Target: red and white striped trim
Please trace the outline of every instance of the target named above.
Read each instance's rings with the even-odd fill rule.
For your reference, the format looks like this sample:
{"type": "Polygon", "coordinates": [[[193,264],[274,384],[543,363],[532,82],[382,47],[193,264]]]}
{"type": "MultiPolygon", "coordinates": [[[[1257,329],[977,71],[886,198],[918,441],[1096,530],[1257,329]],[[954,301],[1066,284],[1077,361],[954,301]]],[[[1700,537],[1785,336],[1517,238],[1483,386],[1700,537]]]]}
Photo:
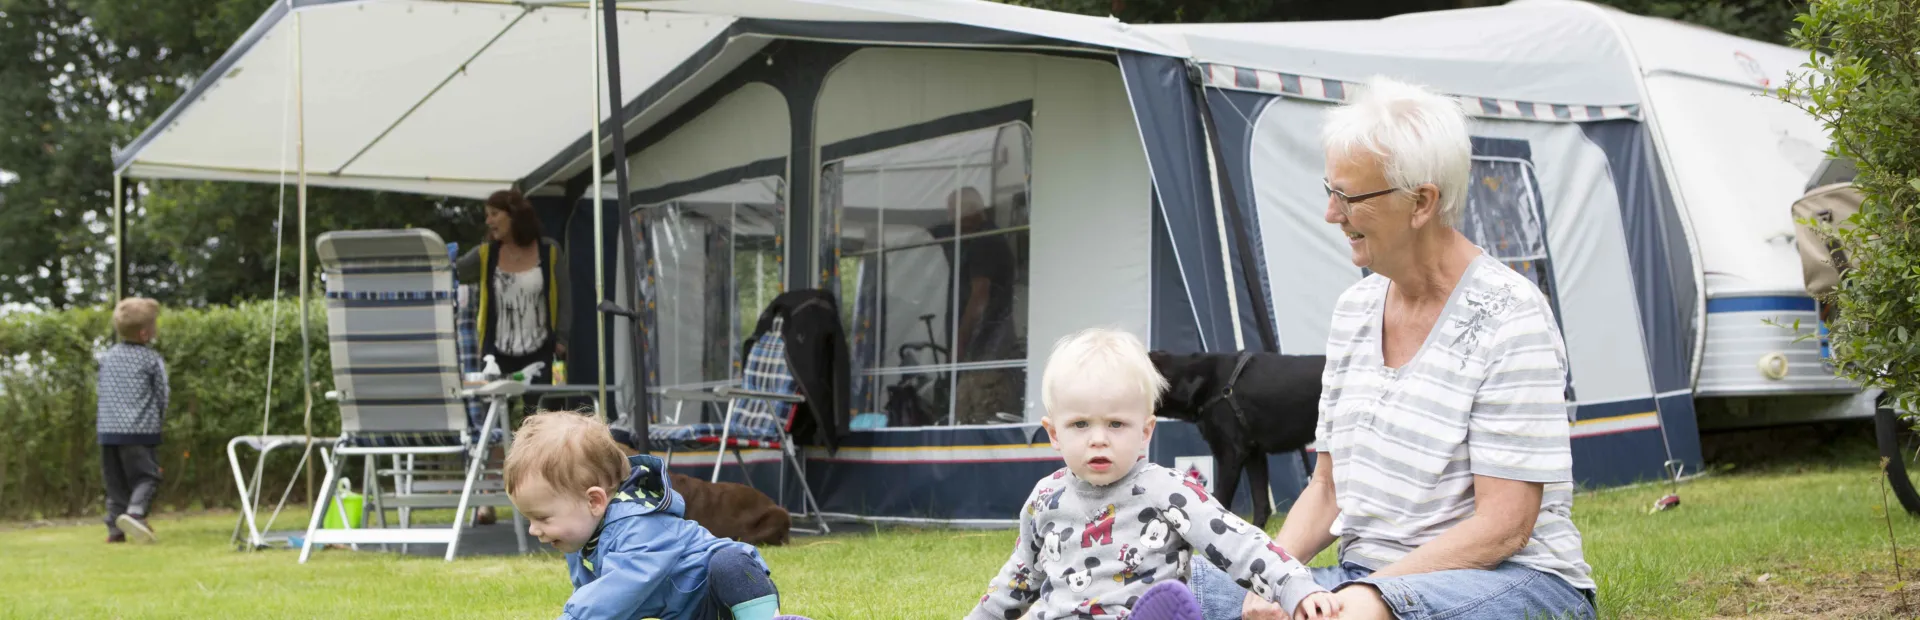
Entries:
{"type": "MultiPolygon", "coordinates": [[[[1332,102],[1344,102],[1365,85],[1359,83],[1203,62],[1201,73],[1206,87],[1258,92],[1296,98],[1332,102]]],[[[1478,117],[1551,122],[1580,122],[1640,118],[1639,105],[1612,105],[1602,106],[1546,103],[1455,95],[1470,115],[1478,117]]]]}

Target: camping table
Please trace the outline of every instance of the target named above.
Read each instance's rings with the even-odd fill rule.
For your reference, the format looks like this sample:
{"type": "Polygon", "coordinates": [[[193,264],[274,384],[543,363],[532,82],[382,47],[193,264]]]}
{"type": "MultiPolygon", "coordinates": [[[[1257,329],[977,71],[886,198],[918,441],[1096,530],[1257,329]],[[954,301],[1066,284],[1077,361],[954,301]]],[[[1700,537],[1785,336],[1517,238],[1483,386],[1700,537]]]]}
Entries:
{"type": "MultiPolygon", "coordinates": [[[[606,418],[606,408],[599,401],[599,384],[570,384],[552,385],[530,384],[526,386],[525,394],[536,399],[536,403],[548,397],[577,396],[585,397],[594,402],[596,412],[601,414],[602,418],[606,418]]],[[[611,383],[605,386],[610,395],[617,393],[623,386],[611,383]]]]}
{"type": "MultiPolygon", "coordinates": [[[[544,385],[531,384],[526,387],[526,394],[539,400],[551,396],[583,396],[594,402],[595,410],[603,421],[611,422],[610,412],[598,398],[599,388],[598,384],[570,384],[544,385]]],[[[624,428],[616,427],[616,430],[623,430],[634,435],[636,441],[644,437],[645,427],[637,425],[635,420],[625,420],[624,428]]],[[[606,387],[610,399],[614,397],[624,388],[623,384],[609,383],[606,387]]]]}

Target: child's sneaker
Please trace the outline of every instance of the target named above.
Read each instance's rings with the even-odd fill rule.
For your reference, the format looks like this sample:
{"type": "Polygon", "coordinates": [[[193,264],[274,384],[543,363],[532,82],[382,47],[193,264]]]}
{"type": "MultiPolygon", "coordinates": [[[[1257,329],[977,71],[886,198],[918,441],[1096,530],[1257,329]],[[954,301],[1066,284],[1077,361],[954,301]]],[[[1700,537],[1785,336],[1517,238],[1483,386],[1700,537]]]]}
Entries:
{"type": "Polygon", "coordinates": [[[127,539],[124,533],[119,533],[115,534],[110,534],[105,541],[109,544],[117,544],[126,543],[127,539]]]}
{"type": "Polygon", "coordinates": [[[122,514],[117,518],[116,523],[119,528],[130,534],[132,539],[145,543],[157,542],[157,536],[153,530],[148,524],[145,517],[136,517],[130,514],[122,514]]]}
{"type": "Polygon", "coordinates": [[[1147,590],[1139,599],[1131,617],[1143,620],[1202,620],[1202,610],[1196,597],[1183,583],[1173,580],[1159,582],[1147,590]]]}

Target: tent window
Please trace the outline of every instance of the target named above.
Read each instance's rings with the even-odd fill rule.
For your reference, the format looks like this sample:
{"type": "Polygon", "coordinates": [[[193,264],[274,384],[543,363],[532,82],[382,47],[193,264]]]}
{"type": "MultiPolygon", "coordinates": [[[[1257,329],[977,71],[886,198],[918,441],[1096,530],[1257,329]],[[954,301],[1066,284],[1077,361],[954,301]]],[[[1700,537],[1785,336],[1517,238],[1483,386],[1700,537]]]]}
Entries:
{"type": "Polygon", "coordinates": [[[1493,256],[1534,282],[1542,291],[1558,314],[1557,296],[1546,240],[1543,209],[1539,201],[1533,168],[1528,161],[1517,159],[1475,156],[1472,161],[1471,178],[1467,204],[1460,229],[1465,236],[1493,256]]]}
{"type": "MultiPolygon", "coordinates": [[[[785,181],[777,176],[745,180],[634,209],[636,256],[643,257],[641,295],[645,313],[647,384],[656,395],[665,390],[710,387],[728,381],[739,367],[743,339],[751,334],[761,310],[782,292],[784,235],[786,225],[785,181]]],[[[662,412],[663,424],[701,423],[699,407],[676,408],[682,403],[654,401],[654,411],[662,412]]]]}
{"type": "Polygon", "coordinates": [[[854,407],[857,413],[881,414],[889,426],[968,425],[1024,421],[1026,383],[1030,165],[1031,135],[1026,123],[1011,124],[947,135],[829,162],[822,168],[822,203],[831,213],[823,219],[822,254],[834,268],[821,275],[839,280],[828,286],[838,294],[852,345],[854,407]]]}

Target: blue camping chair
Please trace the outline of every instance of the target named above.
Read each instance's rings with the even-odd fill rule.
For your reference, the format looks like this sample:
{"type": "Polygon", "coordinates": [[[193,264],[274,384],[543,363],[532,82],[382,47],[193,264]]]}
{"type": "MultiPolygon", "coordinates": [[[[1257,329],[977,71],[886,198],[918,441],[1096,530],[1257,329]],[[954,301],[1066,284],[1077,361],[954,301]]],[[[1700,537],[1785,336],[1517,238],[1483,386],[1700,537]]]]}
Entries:
{"type": "Polygon", "coordinates": [[[674,451],[716,451],[716,458],[710,481],[717,483],[725,452],[731,449],[745,476],[746,468],[741,449],[772,449],[782,452],[782,459],[778,498],[783,508],[786,478],[790,467],[799,483],[804,496],[804,517],[811,513],[819,525],[818,534],[831,533],[808,484],[790,433],[797,404],[806,402],[791,371],[782,331],[784,317],[775,317],[767,330],[753,337],[741,377],[734,382],[707,390],[665,390],[663,397],[685,401],[726,402],[728,408],[721,424],[651,425],[647,436],[653,445],[667,447],[666,462],[670,465],[674,451]]]}

